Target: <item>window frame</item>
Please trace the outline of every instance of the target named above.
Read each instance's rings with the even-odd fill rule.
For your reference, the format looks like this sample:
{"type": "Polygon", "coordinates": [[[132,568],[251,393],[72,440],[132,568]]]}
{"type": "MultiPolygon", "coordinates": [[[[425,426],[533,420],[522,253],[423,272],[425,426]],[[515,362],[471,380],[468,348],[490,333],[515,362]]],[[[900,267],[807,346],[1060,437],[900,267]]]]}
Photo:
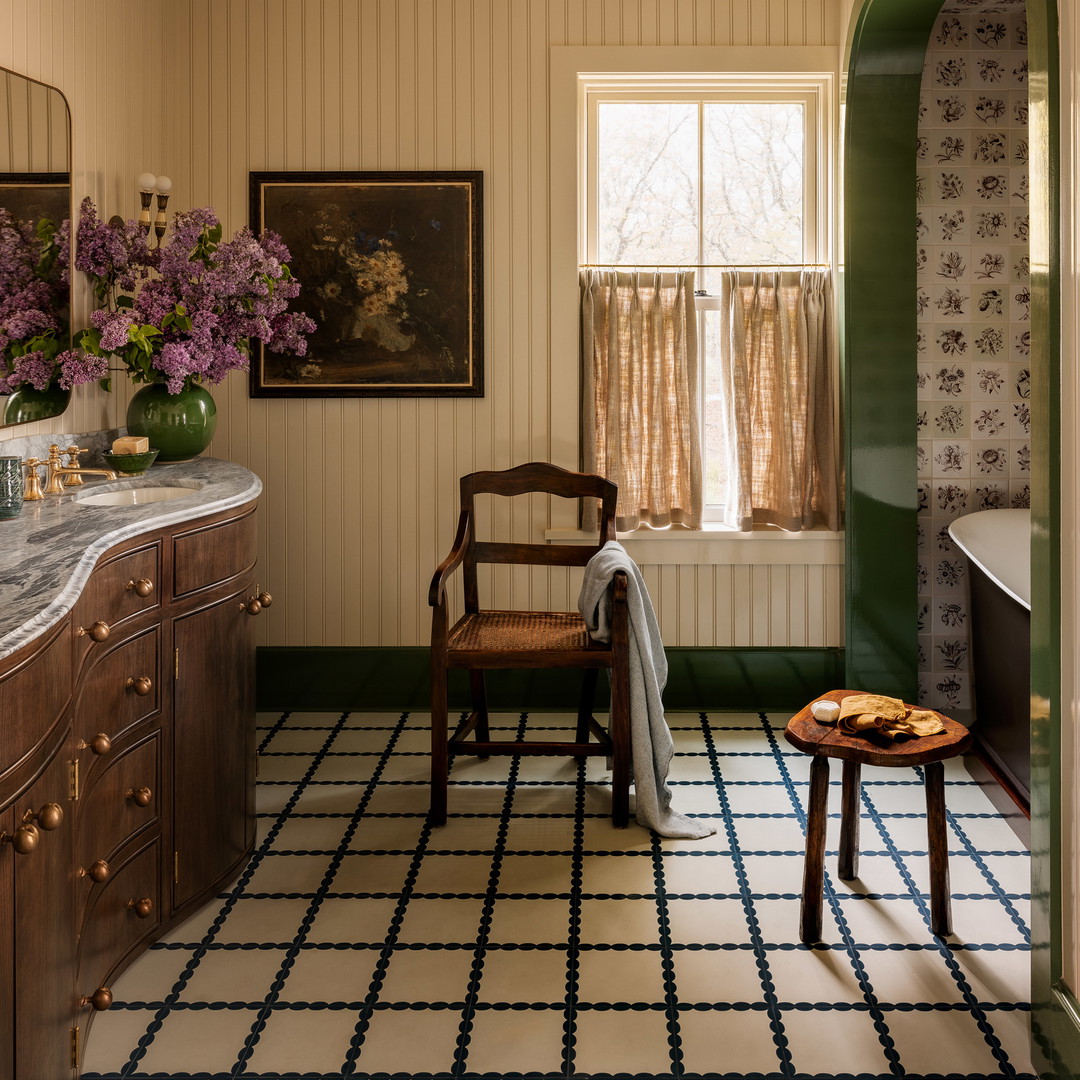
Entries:
{"type": "MultiPolygon", "coordinates": [[[[551,460],[572,469],[580,468],[580,409],[570,404],[580,401],[578,269],[584,263],[585,205],[581,190],[582,162],[587,151],[583,101],[588,87],[651,84],[726,81],[731,85],[813,90],[817,99],[817,241],[822,263],[836,267],[838,249],[836,199],[840,53],[835,46],[574,46],[552,46],[549,51],[548,182],[548,406],[551,460]]],[[[778,534],[772,530],[742,534],[707,521],[702,532],[643,530],[620,537],[632,553],[657,564],[783,562],[782,550],[791,547],[791,561],[801,564],[842,562],[842,533],[778,534]],[[823,544],[807,544],[814,537],[823,544]]],[[[552,543],[584,539],[572,511],[555,502],[545,534],[552,543]]]]}

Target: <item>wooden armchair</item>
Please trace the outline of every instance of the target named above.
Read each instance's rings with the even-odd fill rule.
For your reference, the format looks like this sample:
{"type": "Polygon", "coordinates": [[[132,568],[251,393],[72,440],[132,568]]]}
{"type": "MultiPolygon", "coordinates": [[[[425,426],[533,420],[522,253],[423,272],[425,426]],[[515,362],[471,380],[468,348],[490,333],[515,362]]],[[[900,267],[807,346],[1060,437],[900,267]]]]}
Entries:
{"type": "Polygon", "coordinates": [[[616,485],[600,476],[574,473],[547,463],[528,463],[509,470],[471,473],[460,480],[461,509],[454,547],[435,572],[428,597],[433,611],[431,645],[431,709],[432,765],[430,821],[437,826],[446,822],[449,756],[467,753],[484,757],[501,754],[604,755],[612,760],[612,817],[615,827],[625,827],[628,821],[630,766],[626,578],[620,571],[613,582],[612,637],[610,644],[592,641],[578,612],[553,612],[482,610],[478,599],[477,563],[582,566],[609,540],[615,540],[616,485]],[[583,684],[574,742],[491,740],[484,673],[487,669],[560,669],[583,669],[583,684]],[[483,542],[476,538],[474,496],[481,493],[510,496],[536,492],[568,498],[600,500],[599,542],[586,546],[483,542]],[[454,667],[469,670],[473,709],[448,738],[447,672],[454,667]],[[599,668],[611,668],[611,697],[609,730],[602,729],[591,713],[599,668]],[[445,584],[457,566],[463,566],[464,615],[449,628],[445,584]]]}

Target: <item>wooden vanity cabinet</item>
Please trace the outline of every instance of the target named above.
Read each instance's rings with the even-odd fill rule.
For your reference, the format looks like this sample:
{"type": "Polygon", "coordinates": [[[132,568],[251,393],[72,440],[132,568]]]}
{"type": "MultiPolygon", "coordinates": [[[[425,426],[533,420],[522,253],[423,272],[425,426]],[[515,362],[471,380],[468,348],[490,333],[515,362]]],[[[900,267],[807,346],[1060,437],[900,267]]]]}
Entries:
{"type": "Polygon", "coordinates": [[[93,1013],[110,1005],[112,981],[142,950],[231,879],[249,856],[254,842],[254,622],[255,504],[187,521],[127,541],[102,555],[68,617],[35,642],[0,663],[0,832],[0,950],[0,1080],[76,1079],[93,1013]],[[62,822],[38,833],[33,851],[19,855],[10,839],[30,812],[52,826],[51,802],[61,806],[62,822]]]}

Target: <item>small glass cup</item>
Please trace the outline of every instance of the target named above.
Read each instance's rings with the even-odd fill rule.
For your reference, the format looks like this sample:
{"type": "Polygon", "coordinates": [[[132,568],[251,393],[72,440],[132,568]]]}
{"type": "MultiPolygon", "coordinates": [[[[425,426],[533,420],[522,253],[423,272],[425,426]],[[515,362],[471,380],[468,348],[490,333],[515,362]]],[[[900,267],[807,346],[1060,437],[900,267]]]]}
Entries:
{"type": "Polygon", "coordinates": [[[23,501],[23,480],[22,459],[14,456],[0,456],[0,520],[17,517],[21,513],[23,501]]]}

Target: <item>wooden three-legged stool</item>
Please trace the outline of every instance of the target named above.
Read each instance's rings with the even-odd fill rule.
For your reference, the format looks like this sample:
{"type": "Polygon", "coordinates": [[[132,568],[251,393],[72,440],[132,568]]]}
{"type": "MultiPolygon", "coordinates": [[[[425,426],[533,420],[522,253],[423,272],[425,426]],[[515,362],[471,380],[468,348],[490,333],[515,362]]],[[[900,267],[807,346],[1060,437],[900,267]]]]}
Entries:
{"type": "MultiPolygon", "coordinates": [[[[803,752],[813,755],[811,763],[800,931],[800,939],[806,944],[821,941],[824,866],[830,757],[843,760],[842,792],[838,876],[845,881],[858,877],[861,766],[908,767],[924,767],[930,871],[931,925],[933,932],[941,937],[951,934],[951,913],[944,792],[944,773],[942,761],[962,753],[971,743],[971,733],[956,721],[937,713],[946,730],[938,735],[892,739],[848,735],[838,730],[836,724],[825,724],[814,719],[809,703],[786,724],[785,735],[788,742],[803,752]]],[[[857,691],[833,690],[814,699],[838,701],[857,691]]]]}

